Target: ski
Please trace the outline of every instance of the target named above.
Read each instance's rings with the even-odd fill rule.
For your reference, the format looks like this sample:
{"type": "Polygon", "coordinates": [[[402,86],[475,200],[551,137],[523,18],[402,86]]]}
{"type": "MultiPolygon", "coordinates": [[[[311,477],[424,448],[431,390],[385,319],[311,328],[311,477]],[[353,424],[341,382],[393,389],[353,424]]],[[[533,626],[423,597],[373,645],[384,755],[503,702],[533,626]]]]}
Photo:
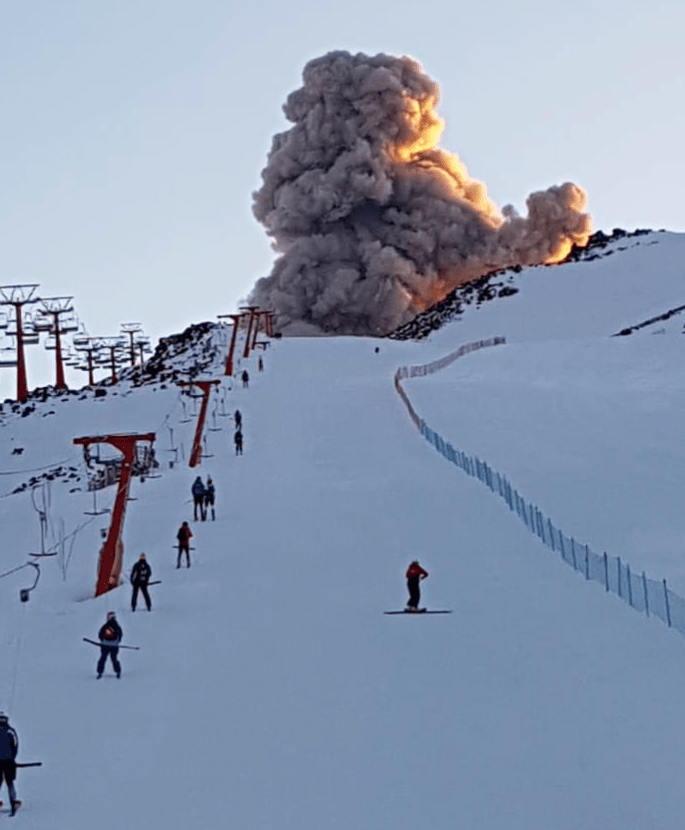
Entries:
{"type": "Polygon", "coordinates": [[[422,614],[448,614],[452,613],[452,610],[436,610],[418,609],[415,611],[409,611],[405,610],[397,611],[390,611],[382,612],[386,615],[406,615],[408,616],[422,614]]]}
{"type": "MultiPolygon", "coordinates": [[[[112,647],[107,644],[92,640],[88,638],[82,637],[84,641],[97,646],[101,646],[112,647]]],[[[135,650],[140,650],[140,647],[119,644],[119,645],[113,647],[135,650]]]]}

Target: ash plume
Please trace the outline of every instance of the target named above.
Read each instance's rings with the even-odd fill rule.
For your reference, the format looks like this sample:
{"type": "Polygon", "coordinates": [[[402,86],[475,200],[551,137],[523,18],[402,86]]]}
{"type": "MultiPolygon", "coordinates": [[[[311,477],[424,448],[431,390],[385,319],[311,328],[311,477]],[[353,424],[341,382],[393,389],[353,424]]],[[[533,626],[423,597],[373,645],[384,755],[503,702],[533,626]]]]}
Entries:
{"type": "Polygon", "coordinates": [[[571,182],[533,193],[527,199],[528,217],[519,216],[511,205],[500,211],[487,195],[485,185],[471,178],[458,157],[438,147],[443,123],[436,113],[439,86],[423,73],[419,63],[407,57],[332,52],[306,64],[301,88],[289,94],[283,111],[293,127],[274,136],[261,187],[254,195],[254,215],[266,228],[279,255],[270,275],[259,280],[251,291],[250,302],[275,312],[276,327],[286,334],[337,334],[384,335],[441,299],[455,287],[496,268],[557,262],[565,257],[574,243],[584,245],[591,231],[591,217],[585,211],[586,193],[571,182]]]}

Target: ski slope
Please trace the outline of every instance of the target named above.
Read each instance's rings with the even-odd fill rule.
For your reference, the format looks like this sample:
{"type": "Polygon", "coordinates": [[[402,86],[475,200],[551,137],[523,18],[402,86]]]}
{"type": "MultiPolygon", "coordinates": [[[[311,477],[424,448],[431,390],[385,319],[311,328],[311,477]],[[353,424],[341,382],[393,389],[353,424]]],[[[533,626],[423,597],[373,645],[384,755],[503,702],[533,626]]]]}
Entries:
{"type": "MultiPolygon", "coordinates": [[[[677,316],[623,339],[608,335],[683,303],[684,236],[660,234],[631,250],[591,263],[525,270],[517,276],[518,294],[473,309],[423,343],[336,338],[278,340],[266,353],[263,374],[249,360],[250,389],[233,384],[227,399],[244,414],[245,455],[233,454],[232,418],[217,418],[200,468],[167,464],[171,428],[187,459],[195,424],[184,420],[176,388],[118,386],[104,398],[49,400],[26,417],[4,414],[0,428],[0,518],[6,543],[0,554],[0,574],[19,566],[40,546],[39,524],[29,491],[7,496],[34,469],[59,462],[86,471],[73,437],[106,432],[156,431],[162,477],[133,482],[123,535],[126,574],[144,550],[153,569],[153,611],[131,613],[129,585],[93,600],[97,552],[106,517],[88,517],[94,499],[72,478],[51,483],[49,511],[54,532],[76,533],[63,555],[41,560],[41,578],[25,604],[18,592],[34,580],[32,567],[0,579],[0,705],[19,732],[21,761],[42,760],[43,768],[20,770],[16,788],[25,805],[15,820],[27,829],[238,828],[242,830],[377,830],[384,827],[486,830],[680,829],[685,806],[680,770],[685,638],[580,578],[524,528],[501,500],[441,458],[416,431],[391,383],[397,367],[428,362],[474,339],[501,334],[507,345],[466,356],[439,373],[404,384],[420,416],[449,441],[501,471],[567,533],[630,562],[685,596],[682,499],[683,321],[677,316]],[[197,474],[213,476],[217,492],[217,521],[193,522],[192,568],[176,570],[173,544],[180,521],[192,519],[190,485],[197,474]],[[120,651],[124,676],[95,679],[96,648],[81,641],[95,636],[109,609],[116,610],[132,652],[120,651]],[[383,615],[405,604],[404,570],[414,557],[429,571],[421,603],[453,614],[413,617],[383,615]]],[[[216,378],[223,370],[220,334],[214,331],[216,378]]],[[[98,507],[112,505],[111,488],[98,494],[98,507]]]]}

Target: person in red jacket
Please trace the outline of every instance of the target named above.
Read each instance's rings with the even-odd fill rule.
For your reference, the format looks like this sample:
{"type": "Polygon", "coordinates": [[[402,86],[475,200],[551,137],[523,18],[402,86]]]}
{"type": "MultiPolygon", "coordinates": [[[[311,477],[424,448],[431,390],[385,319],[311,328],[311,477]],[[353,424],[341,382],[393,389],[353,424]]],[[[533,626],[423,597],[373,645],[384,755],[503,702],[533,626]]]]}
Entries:
{"type": "Polygon", "coordinates": [[[177,569],[181,567],[181,562],[182,554],[185,553],[187,565],[190,569],[190,557],[189,553],[190,547],[190,540],[193,535],[187,521],[184,521],[177,534],[178,546],[177,569]]]}
{"type": "Polygon", "coordinates": [[[409,595],[409,600],[407,604],[406,610],[410,612],[414,612],[418,610],[418,606],[420,601],[420,581],[428,577],[428,573],[420,566],[419,561],[412,561],[406,572],[407,584],[409,595]]]}

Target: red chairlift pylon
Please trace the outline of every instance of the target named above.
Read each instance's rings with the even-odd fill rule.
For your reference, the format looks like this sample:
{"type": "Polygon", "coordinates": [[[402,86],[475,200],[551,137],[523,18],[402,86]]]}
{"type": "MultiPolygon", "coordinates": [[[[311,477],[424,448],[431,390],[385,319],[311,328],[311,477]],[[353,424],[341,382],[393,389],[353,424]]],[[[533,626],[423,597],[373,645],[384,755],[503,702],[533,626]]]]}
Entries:
{"type": "Polygon", "coordinates": [[[245,359],[249,356],[250,348],[252,327],[254,318],[258,310],[258,306],[246,306],[239,309],[249,314],[248,326],[244,344],[243,357],[245,359]]]}
{"type": "Polygon", "coordinates": [[[126,343],[118,337],[105,337],[100,339],[101,348],[110,353],[108,357],[104,358],[103,363],[109,363],[111,383],[114,385],[118,382],[117,370],[118,360],[121,354],[121,349],[125,347],[126,343]]]}
{"type": "Polygon", "coordinates": [[[224,374],[227,376],[233,376],[233,360],[238,331],[242,317],[242,314],[230,314],[226,315],[218,315],[218,319],[222,320],[229,317],[233,322],[233,329],[230,344],[226,361],[224,374]]]}
{"type": "Polygon", "coordinates": [[[208,404],[209,396],[212,386],[220,384],[220,380],[196,380],[191,382],[179,381],[178,385],[182,387],[187,387],[196,386],[202,390],[202,401],[200,409],[191,453],[189,461],[189,467],[193,468],[201,462],[202,454],[202,439],[208,404]]]}
{"type": "Polygon", "coordinates": [[[80,365],[79,368],[88,371],[88,386],[94,386],[94,364],[101,349],[101,344],[97,338],[82,335],[78,337],[73,337],[74,350],[85,353],[86,366],[80,365]]]}
{"type": "Polygon", "coordinates": [[[14,307],[16,330],[15,335],[17,339],[16,356],[17,378],[17,400],[23,404],[28,398],[28,389],[24,351],[25,337],[22,323],[23,311],[23,305],[34,303],[38,300],[33,296],[39,284],[26,284],[24,285],[14,285],[0,286],[0,305],[10,305],[14,307]]]}
{"type": "Polygon", "coordinates": [[[47,325],[36,324],[37,330],[49,330],[55,339],[56,366],[55,383],[55,389],[67,389],[64,372],[64,365],[61,341],[61,334],[78,330],[73,312],[72,297],[64,297],[42,298],[38,301],[43,305],[39,312],[46,318],[52,317],[52,321],[46,320],[47,325]],[[71,316],[64,324],[60,325],[60,315],[70,314],[71,316]]]}
{"type": "Polygon", "coordinates": [[[137,441],[155,442],[156,436],[154,432],[144,434],[116,434],[73,438],[73,444],[89,446],[94,443],[107,443],[119,450],[123,456],[120,475],[109,530],[100,552],[95,597],[119,586],[123,558],[123,544],[121,537],[131,478],[131,470],[135,455],[137,441]]]}
{"type": "Polygon", "coordinates": [[[121,335],[129,335],[129,345],[130,365],[133,367],[136,363],[136,353],[134,339],[135,335],[142,334],[143,330],[142,325],[137,322],[130,323],[121,323],[121,335]]]}

